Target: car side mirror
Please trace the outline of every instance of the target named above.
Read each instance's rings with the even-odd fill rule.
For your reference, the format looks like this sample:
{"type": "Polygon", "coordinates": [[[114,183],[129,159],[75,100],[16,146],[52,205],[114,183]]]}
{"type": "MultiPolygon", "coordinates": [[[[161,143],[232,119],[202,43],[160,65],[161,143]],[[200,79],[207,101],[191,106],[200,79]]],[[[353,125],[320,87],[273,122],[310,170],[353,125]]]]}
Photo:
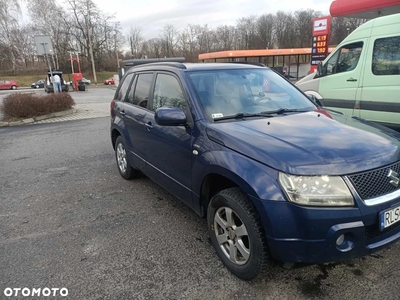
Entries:
{"type": "Polygon", "coordinates": [[[317,66],[317,76],[320,77],[325,76],[326,74],[325,69],[321,61],[317,66]]]}
{"type": "Polygon", "coordinates": [[[307,97],[316,105],[322,107],[322,105],[320,101],[315,96],[308,94],[307,93],[307,97]]]}
{"type": "Polygon", "coordinates": [[[158,125],[165,126],[175,126],[186,125],[187,121],[187,120],[186,116],[182,109],[173,107],[161,107],[156,110],[155,116],[155,120],[158,125]]]}

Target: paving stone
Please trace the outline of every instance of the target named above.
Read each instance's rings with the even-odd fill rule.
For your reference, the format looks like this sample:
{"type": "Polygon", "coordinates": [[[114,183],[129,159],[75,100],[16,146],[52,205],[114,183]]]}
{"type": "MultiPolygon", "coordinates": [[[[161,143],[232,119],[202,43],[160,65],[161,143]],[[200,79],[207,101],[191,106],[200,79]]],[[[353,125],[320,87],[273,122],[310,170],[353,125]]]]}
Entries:
{"type": "Polygon", "coordinates": [[[27,118],[29,119],[24,119],[21,121],[25,124],[33,123],[35,120],[32,118],[27,118]]]}

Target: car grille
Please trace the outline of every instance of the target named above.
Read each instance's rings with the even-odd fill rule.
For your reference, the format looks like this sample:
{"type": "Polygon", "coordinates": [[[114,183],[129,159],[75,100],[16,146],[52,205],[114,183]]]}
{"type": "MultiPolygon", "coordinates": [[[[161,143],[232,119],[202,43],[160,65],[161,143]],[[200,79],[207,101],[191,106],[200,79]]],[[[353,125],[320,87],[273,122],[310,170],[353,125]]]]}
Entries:
{"type": "Polygon", "coordinates": [[[369,199],[381,196],[395,191],[400,189],[400,186],[396,187],[390,183],[390,179],[387,177],[390,169],[400,174],[400,162],[381,168],[369,171],[348,176],[354,187],[357,191],[360,196],[363,200],[369,199]]]}
{"type": "Polygon", "coordinates": [[[368,242],[369,241],[370,241],[377,238],[385,238],[387,234],[387,236],[388,236],[392,235],[395,231],[399,231],[400,227],[400,222],[397,222],[397,223],[387,228],[382,231],[378,228],[378,224],[376,224],[368,226],[365,227],[365,236],[368,242]]]}

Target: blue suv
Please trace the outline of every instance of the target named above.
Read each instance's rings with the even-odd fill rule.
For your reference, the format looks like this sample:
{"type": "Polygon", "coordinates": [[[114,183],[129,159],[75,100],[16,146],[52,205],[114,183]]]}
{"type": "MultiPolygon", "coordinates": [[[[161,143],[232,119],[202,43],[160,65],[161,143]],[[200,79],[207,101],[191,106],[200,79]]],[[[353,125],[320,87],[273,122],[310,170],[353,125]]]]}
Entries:
{"type": "Polygon", "coordinates": [[[241,279],[252,280],[274,258],[284,262],[289,267],[297,262],[320,263],[346,260],[366,255],[385,247],[400,239],[400,133],[361,119],[321,108],[290,83],[269,68],[255,65],[231,63],[189,64],[164,62],[143,65],[129,69],[121,81],[111,104],[111,137],[119,172],[123,178],[130,179],[143,173],[195,210],[200,216],[207,217],[210,237],[218,256],[229,270],[241,279]]]}

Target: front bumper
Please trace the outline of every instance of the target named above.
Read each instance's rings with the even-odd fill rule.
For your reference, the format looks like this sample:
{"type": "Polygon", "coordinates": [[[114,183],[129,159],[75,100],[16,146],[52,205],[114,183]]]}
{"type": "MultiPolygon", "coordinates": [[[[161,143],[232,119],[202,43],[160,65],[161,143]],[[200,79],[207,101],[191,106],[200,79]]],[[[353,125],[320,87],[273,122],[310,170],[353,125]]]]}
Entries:
{"type": "Polygon", "coordinates": [[[381,232],[379,228],[379,213],[391,207],[400,205],[400,198],[383,204],[369,207],[333,208],[323,208],[305,207],[282,201],[268,201],[252,198],[260,214],[264,227],[270,252],[273,257],[284,262],[323,263],[348,260],[361,257],[372,253],[388,246],[396,241],[400,240],[400,221],[381,232]],[[343,243],[337,244],[341,240],[344,236],[343,243]]]}

